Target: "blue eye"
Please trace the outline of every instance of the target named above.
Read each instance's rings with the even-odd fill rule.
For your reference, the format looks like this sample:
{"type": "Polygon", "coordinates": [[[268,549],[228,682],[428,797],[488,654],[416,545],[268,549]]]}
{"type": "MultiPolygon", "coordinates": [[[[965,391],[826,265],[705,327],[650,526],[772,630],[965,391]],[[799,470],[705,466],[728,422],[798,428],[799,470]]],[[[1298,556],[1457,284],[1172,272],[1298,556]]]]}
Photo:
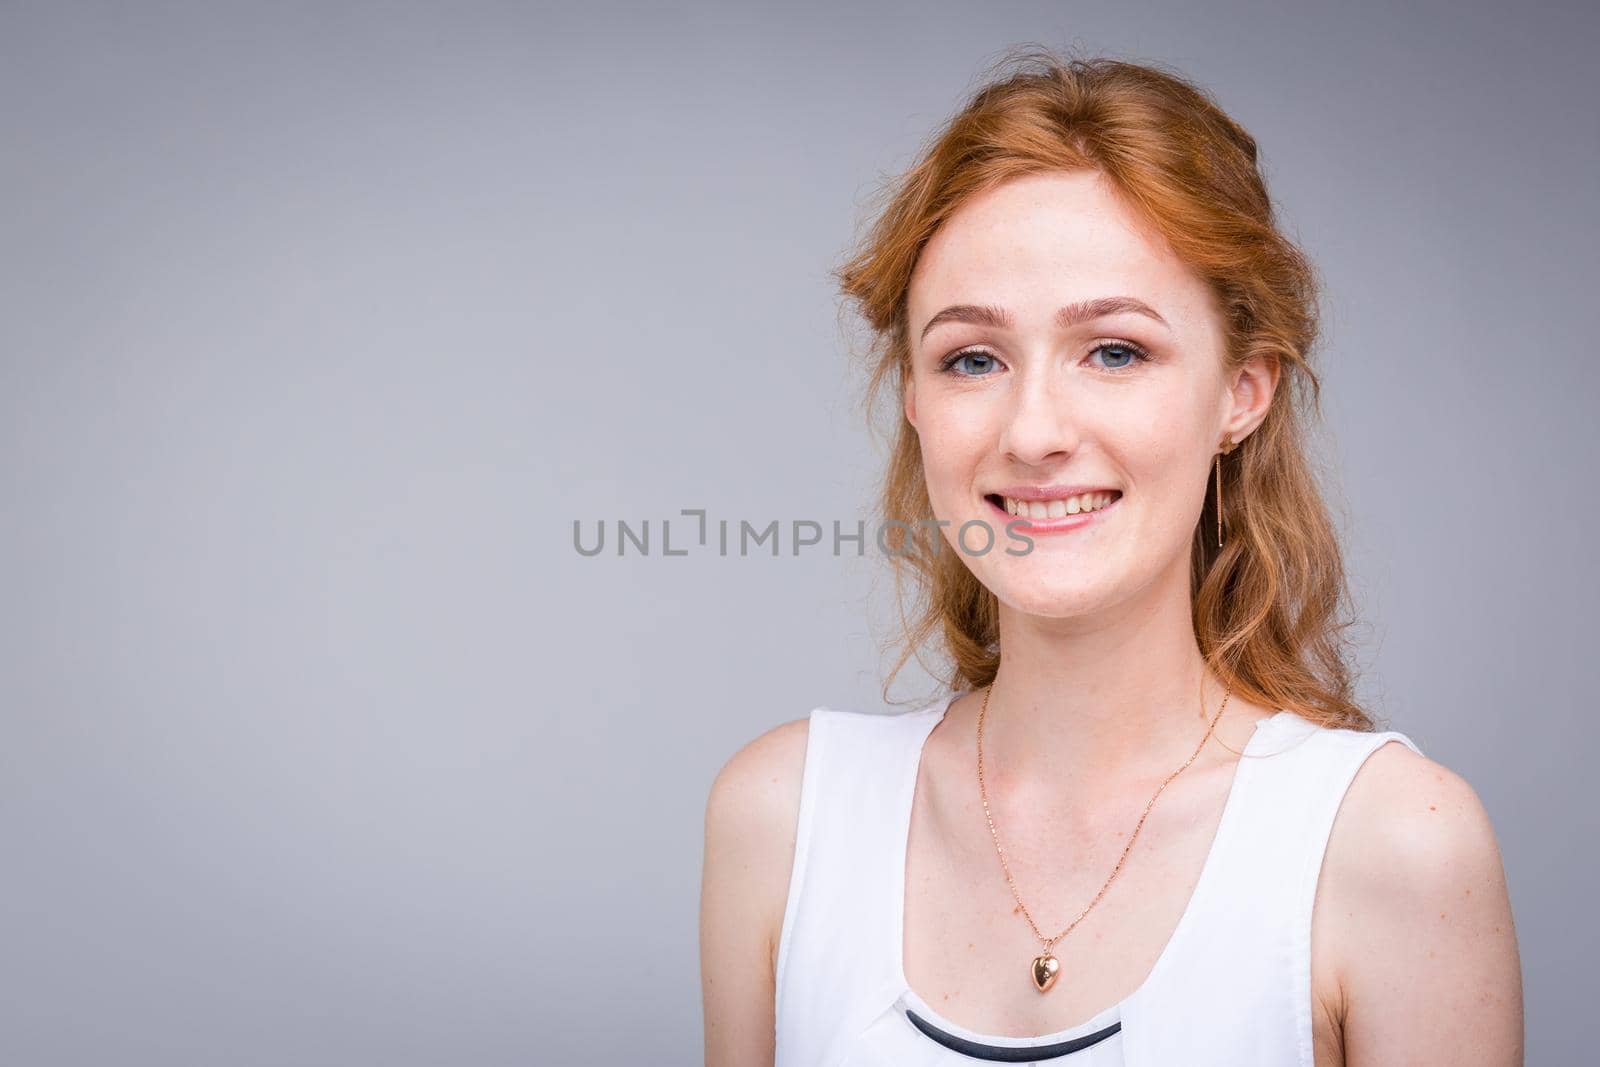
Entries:
{"type": "Polygon", "coordinates": [[[966,349],[955,353],[943,360],[940,366],[941,371],[953,373],[969,377],[987,376],[988,371],[997,363],[992,355],[980,349],[966,349]],[[981,368],[976,374],[969,374],[962,372],[956,372],[952,369],[963,360],[983,361],[977,365],[981,368]]]}
{"type": "Polygon", "coordinates": [[[1108,365],[1109,370],[1122,370],[1135,364],[1148,361],[1150,356],[1142,347],[1134,343],[1126,341],[1108,341],[1096,346],[1091,352],[1121,352],[1126,361],[1108,365]]]}

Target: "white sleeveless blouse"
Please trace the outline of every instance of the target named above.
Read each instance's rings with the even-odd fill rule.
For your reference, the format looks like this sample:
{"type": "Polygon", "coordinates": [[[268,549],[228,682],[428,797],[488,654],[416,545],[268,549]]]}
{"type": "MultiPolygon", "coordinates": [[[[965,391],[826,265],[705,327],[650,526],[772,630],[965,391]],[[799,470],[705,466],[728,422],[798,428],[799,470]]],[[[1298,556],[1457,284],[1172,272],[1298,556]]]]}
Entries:
{"type": "Polygon", "coordinates": [[[1148,976],[1134,993],[1075,1027],[1031,1038],[976,1033],[943,1018],[909,988],[903,969],[904,873],[912,803],[923,745],[959,692],[913,712],[882,714],[816,708],[810,714],[796,846],[776,965],[776,1067],[971,1067],[984,1061],[1086,1067],[1313,1067],[1310,949],[1312,907],[1325,847],[1342,798],[1364,759],[1390,739],[1422,752],[1404,733],[1327,729],[1284,709],[1258,723],[1237,765],[1218,828],[1187,907],[1148,976]]]}

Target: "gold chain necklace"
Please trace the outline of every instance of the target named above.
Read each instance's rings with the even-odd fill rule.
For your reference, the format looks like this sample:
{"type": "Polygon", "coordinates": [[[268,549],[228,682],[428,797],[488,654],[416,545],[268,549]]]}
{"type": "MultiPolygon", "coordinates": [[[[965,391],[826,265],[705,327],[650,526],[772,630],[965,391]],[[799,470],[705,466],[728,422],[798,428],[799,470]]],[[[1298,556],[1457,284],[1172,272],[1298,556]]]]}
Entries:
{"type": "MultiPolygon", "coordinates": [[[[1121,869],[1154,803],[1166,786],[1197,758],[1221,716],[1231,693],[1231,688],[1227,690],[1217,713],[1210,721],[1205,735],[1193,754],[1175,771],[1165,779],[1147,804],[1111,874],[1089,905],[1058,934],[1048,939],[1043,935],[1020,897],[996,831],[987,796],[983,763],[983,729],[993,683],[986,687],[977,725],[977,754],[979,787],[986,818],[1007,882],[1026,920],[1045,948],[1044,954],[1033,958],[1030,970],[1032,981],[1041,993],[1050,989],[1059,977],[1060,963],[1052,951],[1054,944],[1066,936],[1098,902],[1121,869]]],[[[1204,711],[1202,690],[1202,716],[1204,711]]]]}

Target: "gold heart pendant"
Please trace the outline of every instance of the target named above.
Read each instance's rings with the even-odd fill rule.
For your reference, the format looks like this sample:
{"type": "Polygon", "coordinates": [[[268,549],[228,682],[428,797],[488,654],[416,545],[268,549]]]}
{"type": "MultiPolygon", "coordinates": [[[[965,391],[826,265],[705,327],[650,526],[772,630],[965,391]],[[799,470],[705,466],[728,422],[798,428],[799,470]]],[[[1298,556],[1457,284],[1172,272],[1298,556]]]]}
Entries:
{"type": "Polygon", "coordinates": [[[1058,959],[1052,955],[1037,956],[1032,962],[1031,972],[1032,980],[1040,992],[1048,991],[1055,982],[1059,974],[1060,965],[1058,959]]]}

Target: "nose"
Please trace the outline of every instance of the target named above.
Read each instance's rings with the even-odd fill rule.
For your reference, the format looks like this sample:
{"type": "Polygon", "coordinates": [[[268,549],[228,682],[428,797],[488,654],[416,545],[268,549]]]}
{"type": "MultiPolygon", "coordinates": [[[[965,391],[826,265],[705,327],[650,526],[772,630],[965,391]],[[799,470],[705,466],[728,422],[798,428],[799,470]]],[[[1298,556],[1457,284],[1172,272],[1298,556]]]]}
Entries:
{"type": "Polygon", "coordinates": [[[1078,431],[1071,410],[1072,402],[1063,384],[1041,369],[1032,374],[1018,374],[1000,434],[999,447],[1004,456],[1021,464],[1040,466],[1069,455],[1078,448],[1078,431]]]}

